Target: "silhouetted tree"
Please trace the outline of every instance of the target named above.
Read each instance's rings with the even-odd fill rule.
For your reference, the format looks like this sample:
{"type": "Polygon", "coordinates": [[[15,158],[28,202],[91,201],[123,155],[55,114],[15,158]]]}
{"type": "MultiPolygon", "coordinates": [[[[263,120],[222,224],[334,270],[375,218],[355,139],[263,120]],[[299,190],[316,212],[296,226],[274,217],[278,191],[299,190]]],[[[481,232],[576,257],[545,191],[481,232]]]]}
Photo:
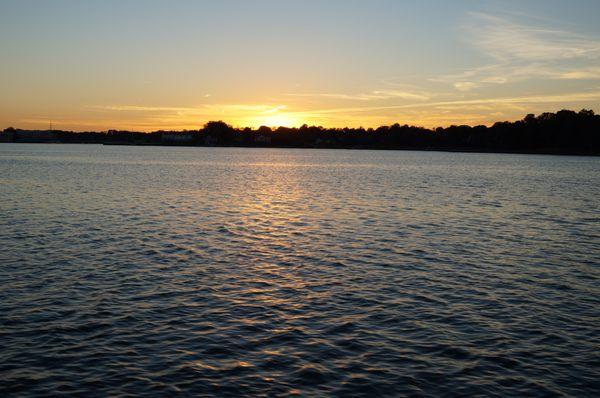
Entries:
{"type": "Polygon", "coordinates": [[[211,121],[206,123],[202,131],[209,139],[213,139],[217,145],[225,145],[229,144],[233,141],[235,130],[231,126],[226,123],[222,121],[211,121]]]}
{"type": "MultiPolygon", "coordinates": [[[[324,128],[320,126],[309,126],[305,124],[298,128],[279,127],[275,131],[264,125],[255,130],[250,128],[236,129],[222,121],[209,121],[201,130],[181,131],[158,131],[149,133],[115,130],[104,132],[73,132],[56,130],[52,132],[50,140],[70,143],[161,144],[163,135],[174,135],[181,134],[192,135],[193,139],[185,141],[184,145],[216,145],[296,147],[399,149],[444,149],[482,151],[505,151],[563,153],[600,154],[600,117],[591,110],[582,109],[578,112],[563,110],[556,113],[528,114],[521,120],[513,122],[497,122],[490,127],[482,126],[454,125],[444,128],[428,129],[396,123],[376,128],[324,128]]],[[[22,130],[10,127],[0,133],[0,141],[31,142],[50,136],[48,130],[22,130]]]]}

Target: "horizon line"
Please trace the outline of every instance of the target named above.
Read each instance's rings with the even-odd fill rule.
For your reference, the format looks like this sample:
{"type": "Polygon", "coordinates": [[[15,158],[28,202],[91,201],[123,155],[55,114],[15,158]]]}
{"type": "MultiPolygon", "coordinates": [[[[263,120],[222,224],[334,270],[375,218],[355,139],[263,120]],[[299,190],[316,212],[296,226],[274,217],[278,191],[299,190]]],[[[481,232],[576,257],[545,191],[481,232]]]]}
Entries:
{"type": "MultiPolygon", "coordinates": [[[[315,127],[323,129],[340,130],[344,129],[369,130],[375,130],[382,127],[390,127],[396,125],[405,126],[427,130],[434,131],[440,128],[444,129],[456,126],[466,126],[472,128],[483,126],[488,128],[498,123],[512,123],[523,120],[529,115],[533,115],[537,117],[544,114],[556,114],[563,111],[579,113],[586,111],[590,111],[595,115],[600,115],[593,109],[582,108],[578,111],[570,109],[561,109],[554,112],[549,111],[538,113],[526,113],[522,118],[499,120],[487,123],[455,123],[444,125],[438,125],[434,127],[427,127],[423,125],[404,123],[397,121],[390,124],[382,124],[375,126],[360,126],[356,127],[344,126],[330,126],[326,127],[322,125],[304,123],[300,125],[290,126],[278,125],[262,125],[255,127],[239,125],[235,125],[222,119],[214,120],[208,120],[200,126],[193,128],[179,128],[137,129],[122,129],[118,128],[98,129],[71,129],[57,128],[56,119],[48,119],[48,128],[20,128],[12,125],[2,128],[1,132],[11,129],[26,131],[61,131],[78,133],[89,132],[94,132],[125,131],[143,133],[169,132],[198,131],[203,130],[208,123],[217,122],[221,122],[226,124],[232,128],[238,130],[250,129],[256,131],[263,127],[267,127],[274,132],[280,128],[289,129],[299,129],[305,126],[308,128],[315,127]]],[[[36,122],[41,124],[43,122],[36,122]]]]}

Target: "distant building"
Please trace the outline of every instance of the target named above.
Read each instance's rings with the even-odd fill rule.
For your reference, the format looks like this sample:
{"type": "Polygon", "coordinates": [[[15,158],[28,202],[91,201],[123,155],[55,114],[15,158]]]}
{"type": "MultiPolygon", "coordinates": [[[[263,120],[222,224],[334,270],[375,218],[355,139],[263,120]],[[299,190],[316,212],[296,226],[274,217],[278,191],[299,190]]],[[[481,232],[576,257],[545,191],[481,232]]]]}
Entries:
{"type": "Polygon", "coordinates": [[[43,143],[48,143],[50,142],[55,143],[60,142],[57,132],[52,130],[15,130],[14,135],[14,141],[17,142],[43,143]]]}

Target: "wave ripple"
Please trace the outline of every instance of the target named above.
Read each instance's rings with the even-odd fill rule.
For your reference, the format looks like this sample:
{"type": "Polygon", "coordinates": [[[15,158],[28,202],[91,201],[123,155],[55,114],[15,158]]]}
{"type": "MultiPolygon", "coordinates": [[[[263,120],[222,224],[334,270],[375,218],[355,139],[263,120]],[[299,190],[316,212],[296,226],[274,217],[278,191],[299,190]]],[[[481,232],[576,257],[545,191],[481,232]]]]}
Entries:
{"type": "Polygon", "coordinates": [[[156,395],[275,396],[599,396],[600,242],[598,230],[600,163],[596,158],[415,152],[115,147],[66,145],[0,144],[0,385],[1,396],[79,395],[94,396],[156,395]]]}

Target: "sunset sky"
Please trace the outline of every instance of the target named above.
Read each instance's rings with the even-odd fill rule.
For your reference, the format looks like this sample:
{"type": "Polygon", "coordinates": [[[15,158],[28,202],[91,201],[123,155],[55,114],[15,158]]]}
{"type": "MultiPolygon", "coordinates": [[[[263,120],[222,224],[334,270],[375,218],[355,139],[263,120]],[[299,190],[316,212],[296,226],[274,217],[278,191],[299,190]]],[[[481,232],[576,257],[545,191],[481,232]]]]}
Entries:
{"type": "Polygon", "coordinates": [[[54,128],[72,130],[132,129],[141,130],[198,128],[210,120],[223,120],[235,126],[321,125],[328,127],[358,126],[371,127],[398,122],[433,127],[454,124],[489,124],[495,121],[520,119],[527,113],[587,108],[600,112],[600,1],[513,0],[491,1],[454,0],[426,1],[375,0],[355,1],[151,1],[147,0],[65,1],[0,0],[0,127],[47,128],[51,120],[54,128]]]}

